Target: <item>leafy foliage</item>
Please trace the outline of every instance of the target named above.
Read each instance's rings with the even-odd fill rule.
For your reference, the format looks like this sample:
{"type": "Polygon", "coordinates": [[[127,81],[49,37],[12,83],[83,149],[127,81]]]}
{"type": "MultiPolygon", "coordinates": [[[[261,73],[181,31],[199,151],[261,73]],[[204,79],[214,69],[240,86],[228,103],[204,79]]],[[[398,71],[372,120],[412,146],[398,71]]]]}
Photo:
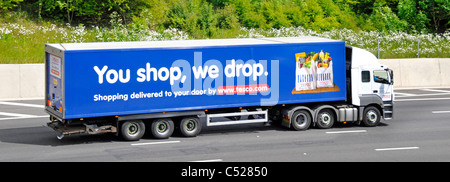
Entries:
{"type": "Polygon", "coordinates": [[[113,0],[40,0],[33,3],[38,13],[39,18],[53,19],[58,21],[63,22],[78,24],[80,23],[85,24],[107,24],[109,15],[113,12],[118,12],[124,22],[127,22],[130,18],[132,16],[139,12],[139,8],[141,8],[144,3],[139,1],[113,0]]]}
{"type": "Polygon", "coordinates": [[[6,10],[16,7],[17,5],[18,4],[24,0],[0,0],[0,12],[3,12],[1,11],[6,10]]]}
{"type": "Polygon", "coordinates": [[[398,18],[396,14],[392,12],[392,11],[389,7],[385,6],[379,6],[374,8],[372,14],[370,15],[370,19],[371,21],[374,25],[376,29],[384,31],[388,31],[390,30],[394,31],[405,30],[407,26],[407,22],[398,18]]]}
{"type": "Polygon", "coordinates": [[[449,57],[450,27],[450,0],[0,0],[0,59],[0,63],[33,62],[43,62],[43,43],[52,42],[130,41],[219,38],[314,35],[344,40],[350,45],[365,48],[374,52],[379,39],[382,58],[403,57],[414,57],[417,50],[417,42],[420,42],[420,55],[436,57],[449,57]]]}
{"type": "Polygon", "coordinates": [[[419,0],[418,2],[420,6],[427,18],[431,20],[430,24],[431,24],[435,32],[438,32],[444,30],[444,31],[450,27],[450,0],[419,0]]]}
{"type": "Polygon", "coordinates": [[[429,22],[429,20],[424,12],[420,8],[418,3],[417,0],[400,0],[399,4],[398,5],[398,17],[404,20],[408,23],[408,29],[411,29],[419,31],[427,31],[427,22],[429,22]]]}
{"type": "Polygon", "coordinates": [[[325,31],[334,28],[348,28],[354,30],[405,31],[444,32],[450,27],[450,0],[0,0],[0,10],[9,11],[25,10],[34,17],[62,23],[93,25],[110,26],[110,15],[115,12],[122,20],[123,24],[139,23],[152,29],[159,29],[176,28],[184,30],[198,38],[215,37],[226,31],[236,32],[240,27],[270,29],[275,28],[300,26],[319,31],[325,31]]]}

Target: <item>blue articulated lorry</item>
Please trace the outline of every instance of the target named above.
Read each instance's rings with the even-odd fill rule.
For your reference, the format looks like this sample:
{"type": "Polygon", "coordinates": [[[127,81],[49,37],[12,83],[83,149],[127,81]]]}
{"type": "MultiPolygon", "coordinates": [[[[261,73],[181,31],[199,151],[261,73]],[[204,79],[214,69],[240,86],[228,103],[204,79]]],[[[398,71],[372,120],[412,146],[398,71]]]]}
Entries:
{"type": "Polygon", "coordinates": [[[302,37],[227,39],[126,42],[76,43],[45,44],[45,65],[46,71],[45,110],[50,116],[50,121],[47,125],[59,133],[58,138],[65,136],[84,133],[93,134],[112,132],[126,140],[139,140],[145,132],[150,132],[157,139],[169,138],[176,129],[184,136],[191,137],[197,136],[203,127],[278,121],[284,126],[298,130],[305,130],[313,126],[320,128],[330,128],[335,122],[355,122],[369,126],[377,126],[382,119],[387,120],[393,118],[393,72],[385,66],[379,64],[377,58],[369,52],[355,47],[346,46],[344,41],[317,37],[306,36],[302,37]]]}

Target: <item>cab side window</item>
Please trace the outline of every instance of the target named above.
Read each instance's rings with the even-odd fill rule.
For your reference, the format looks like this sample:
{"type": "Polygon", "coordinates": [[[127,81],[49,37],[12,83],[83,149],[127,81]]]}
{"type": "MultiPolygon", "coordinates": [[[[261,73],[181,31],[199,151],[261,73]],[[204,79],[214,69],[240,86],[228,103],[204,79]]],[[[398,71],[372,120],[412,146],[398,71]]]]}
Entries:
{"type": "Polygon", "coordinates": [[[370,82],[370,71],[362,71],[362,82],[370,82]]]}
{"type": "Polygon", "coordinates": [[[389,82],[389,80],[388,75],[386,71],[375,71],[373,72],[374,76],[374,81],[380,83],[388,84],[389,82]]]}

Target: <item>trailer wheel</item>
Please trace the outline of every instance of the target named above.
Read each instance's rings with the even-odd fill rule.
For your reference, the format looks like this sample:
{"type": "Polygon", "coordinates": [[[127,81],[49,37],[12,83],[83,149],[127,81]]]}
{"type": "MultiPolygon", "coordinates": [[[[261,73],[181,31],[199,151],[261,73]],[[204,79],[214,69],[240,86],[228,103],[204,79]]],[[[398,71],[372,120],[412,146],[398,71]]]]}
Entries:
{"type": "Polygon", "coordinates": [[[333,112],[329,109],[322,109],[324,110],[320,110],[319,114],[318,112],[316,123],[318,128],[323,129],[327,129],[332,127],[334,123],[334,119],[335,120],[333,112]]]}
{"type": "Polygon", "coordinates": [[[120,133],[123,139],[129,141],[135,141],[141,139],[145,132],[145,124],[140,120],[133,120],[131,121],[126,121],[122,123],[121,127],[121,131],[120,133]]]}
{"type": "Polygon", "coordinates": [[[151,132],[154,137],[158,139],[165,139],[169,138],[172,134],[174,130],[174,124],[172,120],[167,118],[163,118],[165,119],[157,119],[151,123],[151,132]]]}
{"type": "Polygon", "coordinates": [[[180,126],[179,124],[181,134],[186,137],[193,137],[197,136],[200,132],[202,128],[202,125],[199,118],[197,117],[185,117],[187,118],[183,118],[180,122],[180,126]]]}
{"type": "Polygon", "coordinates": [[[293,128],[298,131],[304,130],[308,129],[311,123],[311,118],[312,118],[309,112],[305,110],[299,110],[295,112],[294,113],[291,118],[291,123],[293,128]]]}
{"type": "Polygon", "coordinates": [[[381,114],[379,110],[375,107],[374,106],[370,106],[364,109],[363,124],[368,127],[373,127],[377,126],[380,122],[381,118],[381,114]]]}

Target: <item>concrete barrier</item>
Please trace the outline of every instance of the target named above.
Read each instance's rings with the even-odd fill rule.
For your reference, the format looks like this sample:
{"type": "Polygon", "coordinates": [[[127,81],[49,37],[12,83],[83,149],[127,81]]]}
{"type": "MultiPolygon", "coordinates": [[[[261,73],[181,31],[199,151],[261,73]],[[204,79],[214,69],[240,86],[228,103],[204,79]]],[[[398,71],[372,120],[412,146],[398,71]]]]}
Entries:
{"type": "Polygon", "coordinates": [[[385,65],[394,70],[394,88],[406,88],[429,87],[450,87],[450,58],[417,58],[413,59],[379,59],[380,63],[385,65]]]}
{"type": "MultiPolygon", "coordinates": [[[[450,58],[422,58],[418,59],[381,59],[380,63],[385,65],[394,70],[394,88],[405,88],[428,87],[450,87],[450,58]]],[[[45,86],[45,68],[44,64],[0,64],[0,100],[12,100],[36,98],[44,98],[45,86]]]]}
{"type": "Polygon", "coordinates": [[[0,100],[17,99],[40,98],[44,98],[45,86],[45,69],[44,64],[0,64],[0,100]]]}

